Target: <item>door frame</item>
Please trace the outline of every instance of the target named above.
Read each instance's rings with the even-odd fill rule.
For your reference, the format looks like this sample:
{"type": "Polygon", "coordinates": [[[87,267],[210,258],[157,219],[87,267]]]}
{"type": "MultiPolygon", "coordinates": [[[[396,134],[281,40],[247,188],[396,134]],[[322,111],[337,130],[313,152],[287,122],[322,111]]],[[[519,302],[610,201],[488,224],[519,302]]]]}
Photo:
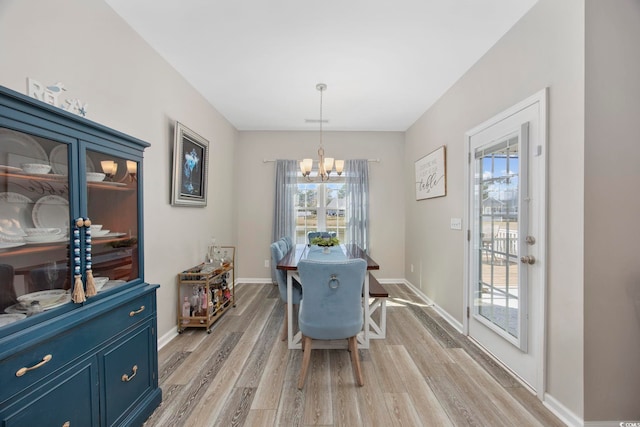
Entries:
{"type": "Polygon", "coordinates": [[[544,88],[526,99],[510,107],[471,129],[465,133],[464,150],[464,193],[465,197],[464,208],[464,217],[467,224],[467,231],[464,243],[463,288],[463,333],[469,337],[469,319],[471,308],[471,299],[469,283],[472,272],[470,271],[469,258],[470,253],[473,249],[470,243],[470,225],[469,221],[471,213],[470,198],[470,164],[471,158],[470,143],[473,136],[522,110],[537,104],[539,109],[539,132],[540,140],[536,142],[536,156],[543,156],[543,160],[536,171],[541,181],[539,188],[545,195],[536,195],[540,204],[539,233],[536,237],[536,244],[538,251],[537,263],[541,264],[540,273],[540,303],[537,311],[532,316],[540,333],[535,338],[539,352],[537,359],[537,371],[535,389],[535,393],[539,400],[543,400],[546,387],[546,368],[547,316],[546,303],[547,271],[546,255],[547,249],[547,219],[548,213],[547,206],[548,184],[547,174],[548,156],[548,88],[544,88]]]}

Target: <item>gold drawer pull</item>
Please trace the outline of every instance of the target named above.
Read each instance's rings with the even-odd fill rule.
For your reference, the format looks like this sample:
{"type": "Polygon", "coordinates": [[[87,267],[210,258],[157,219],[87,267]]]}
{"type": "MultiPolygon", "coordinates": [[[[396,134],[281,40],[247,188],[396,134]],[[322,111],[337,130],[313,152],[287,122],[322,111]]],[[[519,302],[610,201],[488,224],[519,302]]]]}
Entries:
{"type": "Polygon", "coordinates": [[[52,354],[48,354],[43,357],[42,361],[37,364],[33,366],[28,368],[26,367],[21,368],[16,372],[16,376],[19,377],[23,376],[25,374],[29,371],[34,370],[39,368],[48,362],[52,359],[52,354]]]}
{"type": "Polygon", "coordinates": [[[63,427],[70,427],[70,421],[66,421],[62,426],[63,427]]]}
{"type": "Polygon", "coordinates": [[[141,308],[135,311],[131,311],[129,314],[130,317],[132,317],[144,311],[145,310],[145,306],[144,305],[140,307],[141,308]]]}
{"type": "Polygon", "coordinates": [[[136,376],[138,367],[136,366],[138,365],[134,365],[132,368],[132,373],[134,373],[130,376],[126,375],[128,374],[123,374],[122,377],[122,381],[124,382],[128,382],[130,381],[136,376]]]}

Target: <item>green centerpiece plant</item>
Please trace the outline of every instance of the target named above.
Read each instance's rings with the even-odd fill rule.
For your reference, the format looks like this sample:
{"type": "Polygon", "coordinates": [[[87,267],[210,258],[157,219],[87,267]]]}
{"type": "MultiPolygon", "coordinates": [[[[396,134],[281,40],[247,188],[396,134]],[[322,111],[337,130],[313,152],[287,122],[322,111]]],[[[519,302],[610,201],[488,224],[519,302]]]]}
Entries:
{"type": "Polygon", "coordinates": [[[324,247],[339,245],[340,242],[339,242],[338,238],[334,237],[327,238],[321,237],[315,237],[309,242],[313,245],[316,245],[324,247]]]}

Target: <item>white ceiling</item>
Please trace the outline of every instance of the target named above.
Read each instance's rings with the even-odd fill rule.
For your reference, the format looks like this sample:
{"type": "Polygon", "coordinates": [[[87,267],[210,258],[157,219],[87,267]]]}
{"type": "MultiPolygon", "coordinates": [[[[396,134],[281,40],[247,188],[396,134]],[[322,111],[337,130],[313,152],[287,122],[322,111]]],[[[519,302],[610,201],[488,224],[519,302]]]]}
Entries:
{"type": "Polygon", "coordinates": [[[318,2],[303,0],[105,0],[112,8],[239,130],[317,130],[319,123],[306,123],[305,119],[319,119],[320,98],[315,84],[322,82],[329,86],[323,97],[324,130],[341,130],[405,131],[490,48],[538,0],[329,0],[318,2]]]}

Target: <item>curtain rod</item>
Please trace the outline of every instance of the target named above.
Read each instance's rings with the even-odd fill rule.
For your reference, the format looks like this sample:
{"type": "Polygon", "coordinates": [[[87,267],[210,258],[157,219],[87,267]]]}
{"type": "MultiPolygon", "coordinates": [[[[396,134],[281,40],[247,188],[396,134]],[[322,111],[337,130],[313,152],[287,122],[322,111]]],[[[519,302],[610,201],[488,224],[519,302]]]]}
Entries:
{"type": "MultiPolygon", "coordinates": [[[[277,160],[275,159],[263,159],[263,163],[274,162],[277,160]]],[[[372,162],[379,163],[380,161],[380,159],[378,158],[376,159],[368,159],[367,158],[368,162],[372,162]]]]}

